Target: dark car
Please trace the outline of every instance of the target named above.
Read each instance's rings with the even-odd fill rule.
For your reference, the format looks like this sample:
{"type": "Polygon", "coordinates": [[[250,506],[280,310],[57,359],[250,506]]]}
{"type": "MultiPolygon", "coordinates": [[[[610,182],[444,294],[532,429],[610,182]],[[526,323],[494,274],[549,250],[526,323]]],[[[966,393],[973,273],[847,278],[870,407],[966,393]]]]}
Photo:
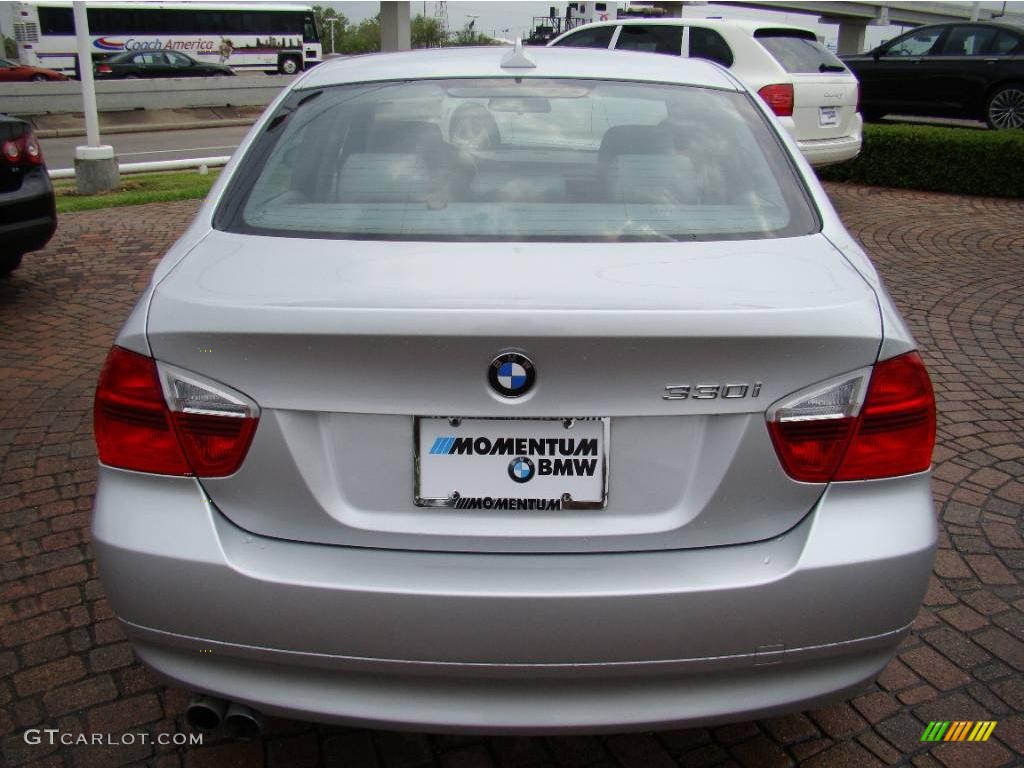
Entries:
{"type": "Polygon", "coordinates": [[[0,82],[26,82],[59,81],[68,80],[66,76],[54,70],[26,65],[4,58],[0,58],[0,82]]]}
{"type": "Polygon", "coordinates": [[[1024,28],[1000,23],[965,22],[923,26],[906,33],[866,53],[841,57],[860,80],[862,114],[866,120],[877,120],[889,113],[984,120],[992,129],[1024,128],[1024,28]]]}
{"type": "Polygon", "coordinates": [[[201,62],[179,51],[156,49],[158,50],[133,51],[115,54],[94,65],[94,73],[96,78],[115,79],[214,76],[232,76],[236,73],[228,66],[217,63],[201,62]]]}
{"type": "Polygon", "coordinates": [[[42,248],[51,239],[56,227],[56,217],[54,191],[44,163],[41,149],[27,122],[0,113],[0,239],[0,276],[6,275],[20,265],[24,253],[42,248]]]}

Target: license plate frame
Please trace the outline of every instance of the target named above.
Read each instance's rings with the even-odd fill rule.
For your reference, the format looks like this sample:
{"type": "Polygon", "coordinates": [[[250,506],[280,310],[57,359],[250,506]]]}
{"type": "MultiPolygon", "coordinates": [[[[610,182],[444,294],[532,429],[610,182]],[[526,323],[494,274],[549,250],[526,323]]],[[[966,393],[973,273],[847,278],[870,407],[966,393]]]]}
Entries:
{"type": "Polygon", "coordinates": [[[569,418],[511,418],[414,416],[414,502],[417,507],[521,511],[598,510],[606,508],[608,499],[610,419],[606,417],[569,418]],[[439,442],[450,432],[477,438],[468,428],[488,439],[497,432],[505,438],[548,441],[552,439],[597,440],[596,453],[579,453],[579,458],[563,454],[537,455],[531,451],[520,452],[464,455],[459,446],[439,442]],[[542,476],[542,459],[574,461],[571,468],[587,467],[576,462],[597,459],[593,474],[572,476],[542,476]],[[459,483],[451,480],[452,469],[438,469],[437,460],[468,459],[473,459],[474,470],[486,472],[487,480],[465,478],[459,469],[459,483]],[[531,459],[531,477],[524,481],[512,481],[512,463],[521,455],[531,459]],[[494,495],[480,494],[482,483],[493,484],[494,495]],[[558,493],[550,493],[556,482],[558,493]],[[450,487],[458,483],[463,488],[450,487]]]}
{"type": "Polygon", "coordinates": [[[839,124],[839,111],[840,107],[836,106],[821,106],[819,109],[818,122],[820,127],[837,127],[839,124]]]}

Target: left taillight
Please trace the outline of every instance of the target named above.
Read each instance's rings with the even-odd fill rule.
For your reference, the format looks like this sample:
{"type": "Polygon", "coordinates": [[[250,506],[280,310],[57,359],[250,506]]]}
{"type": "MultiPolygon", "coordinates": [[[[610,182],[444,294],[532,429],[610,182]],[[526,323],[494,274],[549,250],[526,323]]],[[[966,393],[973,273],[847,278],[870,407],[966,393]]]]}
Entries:
{"type": "Polygon", "coordinates": [[[110,466],[155,474],[221,477],[232,474],[243,464],[259,420],[259,406],[242,394],[192,373],[115,346],[109,354],[100,376],[95,398],[94,429],[100,461],[110,466]]]}
{"type": "Polygon", "coordinates": [[[795,97],[794,86],[790,83],[766,85],[758,91],[758,95],[763,99],[777,116],[788,117],[793,115],[795,97]]]}

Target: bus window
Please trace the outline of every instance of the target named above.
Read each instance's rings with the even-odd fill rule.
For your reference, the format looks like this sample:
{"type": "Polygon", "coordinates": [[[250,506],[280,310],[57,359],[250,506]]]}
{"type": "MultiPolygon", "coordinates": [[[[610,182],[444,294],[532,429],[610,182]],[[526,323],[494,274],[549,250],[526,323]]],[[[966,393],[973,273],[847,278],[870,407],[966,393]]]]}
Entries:
{"type": "Polygon", "coordinates": [[[303,19],[303,41],[306,43],[314,43],[319,42],[319,36],[316,28],[314,16],[306,14],[303,19]]]}
{"type": "Polygon", "coordinates": [[[75,35],[73,12],[71,8],[39,7],[38,12],[41,31],[44,35],[48,34],[57,35],[75,35]]]}

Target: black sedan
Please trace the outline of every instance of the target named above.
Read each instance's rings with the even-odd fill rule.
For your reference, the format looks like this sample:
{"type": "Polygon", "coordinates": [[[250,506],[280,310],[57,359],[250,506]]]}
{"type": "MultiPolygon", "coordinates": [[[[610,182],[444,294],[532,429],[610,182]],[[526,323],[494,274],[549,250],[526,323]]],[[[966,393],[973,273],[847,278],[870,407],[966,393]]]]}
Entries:
{"type": "Polygon", "coordinates": [[[27,122],[0,113],[0,276],[5,276],[20,265],[24,253],[42,248],[51,239],[56,227],[55,197],[39,144],[27,122]]]}
{"type": "Polygon", "coordinates": [[[862,115],[869,120],[877,120],[889,113],[984,120],[992,129],[1024,128],[1024,27],[999,23],[964,22],[923,26],[906,33],[864,54],[841,57],[860,80],[862,115]]]}
{"type": "Polygon", "coordinates": [[[217,63],[201,62],[181,52],[164,49],[133,51],[115,54],[95,64],[94,73],[96,78],[113,79],[215,76],[231,76],[236,74],[230,67],[217,63]]]}

